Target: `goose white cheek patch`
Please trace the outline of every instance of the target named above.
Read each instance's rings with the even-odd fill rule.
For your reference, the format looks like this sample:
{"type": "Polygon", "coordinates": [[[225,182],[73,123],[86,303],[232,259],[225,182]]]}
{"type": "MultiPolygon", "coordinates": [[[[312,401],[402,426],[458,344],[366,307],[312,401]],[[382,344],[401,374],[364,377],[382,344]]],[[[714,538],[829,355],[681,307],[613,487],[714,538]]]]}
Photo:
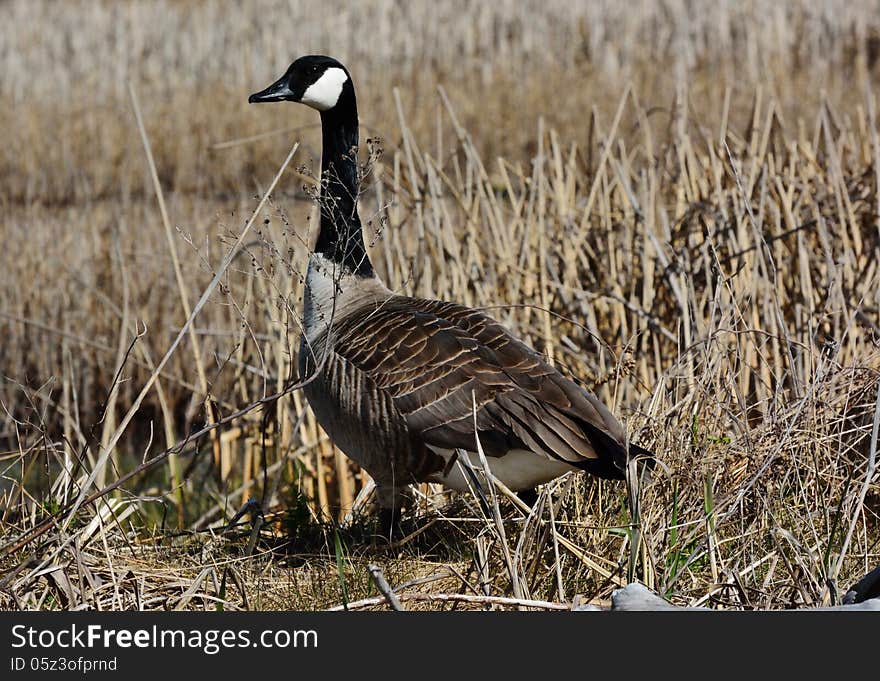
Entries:
{"type": "Polygon", "coordinates": [[[300,101],[305,104],[319,111],[325,111],[335,106],[342,91],[343,86],[348,77],[343,69],[334,67],[329,69],[314,83],[306,89],[300,101]]]}

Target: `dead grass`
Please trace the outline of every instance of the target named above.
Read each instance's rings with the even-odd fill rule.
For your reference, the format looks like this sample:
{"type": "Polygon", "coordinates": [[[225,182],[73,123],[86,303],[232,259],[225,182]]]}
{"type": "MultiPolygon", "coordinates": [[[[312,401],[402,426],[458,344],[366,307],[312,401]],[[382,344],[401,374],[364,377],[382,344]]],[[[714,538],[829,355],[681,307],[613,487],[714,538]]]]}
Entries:
{"type": "Polygon", "coordinates": [[[378,595],[365,566],[377,562],[397,592],[470,596],[473,600],[404,600],[405,607],[487,607],[485,597],[560,602],[605,599],[615,584],[637,578],[676,602],[746,609],[828,604],[878,561],[880,490],[870,458],[880,373],[880,257],[876,68],[880,25],[865,3],[751,4],[690,10],[689,3],[644,4],[641,12],[549,2],[474,7],[471,14],[442,4],[402,11],[377,0],[345,11],[335,25],[313,5],[268,4],[221,10],[218,3],[9,3],[17,19],[3,28],[0,125],[14,132],[0,149],[0,222],[8,245],[0,269],[0,447],[1,606],[11,608],[323,608],[378,595]],[[360,207],[376,268],[397,291],[481,305],[598,392],[627,423],[634,439],[655,449],[664,467],[654,482],[635,490],[579,476],[548,486],[531,515],[500,493],[501,524],[471,500],[424,488],[410,541],[390,549],[376,545],[361,496],[368,479],[329,444],[297,392],[237,418],[69,515],[89,474],[104,488],[195,431],[292,383],[303,266],[315,214],[310,195],[320,147],[313,114],[298,107],[246,108],[246,96],[305,50],[337,54],[354,72],[366,135],[384,138],[362,148],[367,175],[360,207]],[[294,140],[303,146],[211,298],[172,357],[114,448],[107,445],[237,238],[294,140]],[[129,79],[137,93],[179,260],[183,299],[127,90],[129,79]],[[247,499],[260,500],[266,523],[223,531],[247,499]],[[38,47],[24,26],[52,26],[38,47]]]}

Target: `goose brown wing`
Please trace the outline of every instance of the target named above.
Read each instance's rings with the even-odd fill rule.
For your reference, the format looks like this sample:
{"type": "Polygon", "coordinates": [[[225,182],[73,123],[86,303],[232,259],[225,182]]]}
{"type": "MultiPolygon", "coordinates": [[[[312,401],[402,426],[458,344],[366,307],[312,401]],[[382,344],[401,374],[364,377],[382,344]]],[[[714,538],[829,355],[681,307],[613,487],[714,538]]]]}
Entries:
{"type": "MultiPolygon", "coordinates": [[[[427,300],[422,302],[425,308],[451,321],[472,335],[503,358],[505,370],[519,387],[537,397],[541,409],[551,420],[562,421],[565,426],[557,431],[563,434],[574,432],[586,439],[595,454],[593,458],[581,451],[582,447],[574,446],[584,458],[573,464],[601,477],[622,478],[627,459],[625,446],[626,438],[623,427],[606,406],[591,392],[583,388],[548,364],[543,356],[511,334],[504,326],[482,312],[459,304],[445,301],[427,300]]],[[[630,455],[644,458],[652,468],[654,463],[652,453],[630,442],[630,455]]]]}
{"type": "Polygon", "coordinates": [[[566,462],[604,477],[621,478],[626,459],[622,427],[598,399],[560,374],[538,354],[489,317],[469,308],[440,301],[393,297],[377,309],[372,307],[346,316],[336,327],[333,349],[366,374],[380,390],[391,396],[411,433],[426,444],[446,448],[474,449],[474,399],[477,407],[476,421],[481,444],[489,456],[500,456],[513,448],[522,448],[566,462]]]}

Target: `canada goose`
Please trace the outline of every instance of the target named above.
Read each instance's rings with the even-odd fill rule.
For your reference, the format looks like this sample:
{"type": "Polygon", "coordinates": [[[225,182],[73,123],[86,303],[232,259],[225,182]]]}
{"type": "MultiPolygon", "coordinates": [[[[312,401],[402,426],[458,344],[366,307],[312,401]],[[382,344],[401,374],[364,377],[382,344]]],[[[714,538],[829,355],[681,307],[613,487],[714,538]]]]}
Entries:
{"type": "MultiPolygon", "coordinates": [[[[451,302],[414,298],[393,294],[376,275],[366,251],[357,210],[358,182],[357,170],[358,120],[355,92],[349,72],[340,62],[327,56],[305,56],[297,59],[277,82],[248,98],[251,103],[284,101],[301,102],[321,112],[323,142],[319,234],[308,264],[304,297],[303,335],[299,353],[300,378],[319,375],[303,389],[316,417],[336,445],[374,477],[380,509],[388,523],[405,501],[404,488],[414,482],[436,482],[463,492],[475,480],[471,467],[481,470],[475,436],[474,403],[476,407],[476,431],[493,475],[514,491],[528,491],[571,470],[583,470],[603,478],[623,479],[628,458],[623,427],[595,395],[568,379],[504,327],[482,312],[451,302]]],[[[654,461],[649,451],[629,444],[630,455],[654,461]]]]}

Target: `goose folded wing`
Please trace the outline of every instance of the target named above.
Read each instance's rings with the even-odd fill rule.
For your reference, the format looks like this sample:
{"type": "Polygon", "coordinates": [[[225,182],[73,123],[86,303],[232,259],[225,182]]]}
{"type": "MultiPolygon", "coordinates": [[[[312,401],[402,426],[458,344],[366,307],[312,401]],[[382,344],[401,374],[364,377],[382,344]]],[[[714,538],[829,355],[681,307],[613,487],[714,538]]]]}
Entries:
{"type": "Polygon", "coordinates": [[[379,309],[358,320],[347,319],[339,330],[334,349],[368,376],[377,388],[391,397],[397,410],[406,421],[408,429],[427,444],[445,448],[474,449],[474,403],[477,408],[476,421],[482,444],[490,454],[498,455],[513,446],[511,429],[486,411],[484,407],[502,393],[516,388],[499,366],[492,351],[449,322],[433,314],[410,310],[379,309]]]}
{"type": "MultiPolygon", "coordinates": [[[[520,340],[498,322],[481,311],[448,301],[426,300],[420,302],[423,308],[450,321],[494,352],[499,364],[519,390],[515,395],[500,397],[498,407],[504,410],[507,420],[521,418],[517,430],[523,434],[525,443],[533,450],[543,442],[545,452],[548,445],[552,455],[603,477],[620,478],[626,465],[625,432],[620,423],[598,397],[562,374],[541,355],[520,340]],[[534,429],[546,433],[542,438],[535,437],[534,429]],[[548,425],[553,425],[549,433],[544,429],[548,425]]],[[[651,459],[653,454],[630,443],[630,455],[651,459]]]]}
{"type": "Polygon", "coordinates": [[[340,327],[334,349],[370,377],[377,387],[390,395],[411,432],[427,445],[474,450],[474,403],[476,407],[476,423],[481,444],[488,456],[500,456],[512,449],[523,449],[599,472],[609,464],[609,476],[618,477],[611,469],[619,469],[618,458],[626,457],[615,433],[609,435],[604,416],[616,421],[594,397],[601,411],[588,398],[592,396],[559,374],[532,349],[512,337],[503,327],[486,317],[471,329],[454,315],[455,310],[435,309],[428,300],[418,309],[379,309],[356,319],[350,318],[340,327]]]}

